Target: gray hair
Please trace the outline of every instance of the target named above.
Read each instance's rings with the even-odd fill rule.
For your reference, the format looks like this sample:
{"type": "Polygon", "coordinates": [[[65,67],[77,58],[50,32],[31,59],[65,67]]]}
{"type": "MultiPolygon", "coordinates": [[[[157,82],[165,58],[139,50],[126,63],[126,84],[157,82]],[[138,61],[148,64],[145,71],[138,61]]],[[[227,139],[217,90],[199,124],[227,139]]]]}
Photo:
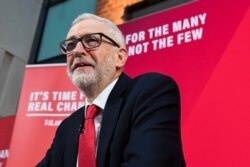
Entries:
{"type": "Polygon", "coordinates": [[[114,23],[107,19],[102,17],[100,17],[96,15],[88,13],[84,13],[75,18],[73,22],[72,21],[72,26],[84,20],[95,20],[102,23],[107,27],[107,31],[109,32],[112,37],[120,46],[125,48],[126,47],[125,43],[125,39],[124,36],[118,27],[114,23]]]}

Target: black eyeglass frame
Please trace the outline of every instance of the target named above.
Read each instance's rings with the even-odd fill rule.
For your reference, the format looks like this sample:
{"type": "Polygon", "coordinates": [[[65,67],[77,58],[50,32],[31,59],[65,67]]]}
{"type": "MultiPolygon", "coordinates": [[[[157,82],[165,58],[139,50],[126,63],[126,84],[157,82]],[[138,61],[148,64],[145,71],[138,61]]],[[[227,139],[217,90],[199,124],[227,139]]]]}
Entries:
{"type": "Polygon", "coordinates": [[[99,47],[103,41],[102,38],[103,37],[104,37],[110,41],[112,45],[117,47],[120,48],[120,45],[111,38],[103,33],[99,32],[97,33],[95,33],[87,34],[79,38],[74,38],[65,40],[60,43],[60,49],[63,55],[64,54],[66,55],[72,53],[75,48],[76,47],[78,42],[82,42],[81,43],[84,48],[89,50],[99,47]],[[85,38],[90,35],[96,35],[96,34],[100,35],[100,40],[99,45],[89,48],[91,47],[86,47],[83,41],[83,38],[85,38]],[[72,50],[67,53],[65,53],[61,50],[63,50],[67,51],[66,44],[64,44],[68,41],[71,41],[69,40],[74,40],[75,46],[72,50]]]}

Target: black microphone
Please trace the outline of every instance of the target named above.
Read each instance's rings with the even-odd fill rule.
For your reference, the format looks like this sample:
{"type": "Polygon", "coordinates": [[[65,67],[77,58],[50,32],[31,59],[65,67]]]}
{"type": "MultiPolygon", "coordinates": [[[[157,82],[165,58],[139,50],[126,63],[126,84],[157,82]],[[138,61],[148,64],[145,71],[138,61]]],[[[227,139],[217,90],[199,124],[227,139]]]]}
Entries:
{"type": "Polygon", "coordinates": [[[78,133],[83,133],[83,125],[81,123],[78,130],[80,132],[78,133]]]}

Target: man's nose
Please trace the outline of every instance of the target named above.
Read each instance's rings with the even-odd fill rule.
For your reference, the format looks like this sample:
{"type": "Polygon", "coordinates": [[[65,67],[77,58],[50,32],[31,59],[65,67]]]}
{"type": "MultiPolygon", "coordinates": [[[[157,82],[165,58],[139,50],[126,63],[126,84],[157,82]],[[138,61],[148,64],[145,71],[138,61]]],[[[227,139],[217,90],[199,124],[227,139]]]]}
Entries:
{"type": "Polygon", "coordinates": [[[78,41],[76,44],[76,45],[73,51],[76,53],[86,53],[86,51],[84,47],[85,46],[83,46],[81,41],[78,41]]]}

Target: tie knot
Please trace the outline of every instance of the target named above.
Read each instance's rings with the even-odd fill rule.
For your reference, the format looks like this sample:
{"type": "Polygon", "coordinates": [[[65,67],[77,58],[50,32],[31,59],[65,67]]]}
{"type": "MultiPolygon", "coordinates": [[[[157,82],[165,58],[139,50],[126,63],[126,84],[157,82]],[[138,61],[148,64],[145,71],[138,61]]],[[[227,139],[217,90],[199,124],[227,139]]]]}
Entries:
{"type": "Polygon", "coordinates": [[[92,104],[93,105],[89,105],[86,111],[86,119],[94,119],[98,113],[99,111],[99,109],[96,105],[92,104]]]}

